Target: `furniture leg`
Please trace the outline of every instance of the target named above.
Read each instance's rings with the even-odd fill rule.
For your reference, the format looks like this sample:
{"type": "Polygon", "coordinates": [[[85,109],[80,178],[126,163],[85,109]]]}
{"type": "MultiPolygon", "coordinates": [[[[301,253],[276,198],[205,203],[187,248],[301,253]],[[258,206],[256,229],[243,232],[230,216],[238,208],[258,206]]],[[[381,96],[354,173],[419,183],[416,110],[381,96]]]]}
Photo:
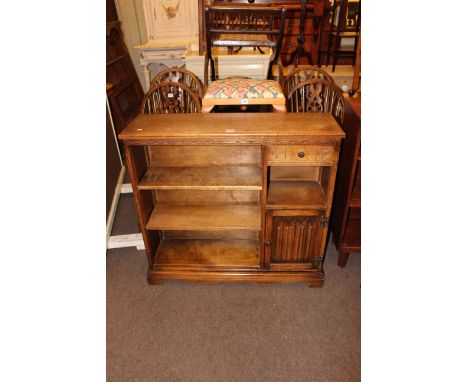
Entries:
{"type": "Polygon", "coordinates": [[[203,105],[201,109],[201,113],[210,113],[214,107],[214,105],[203,105]]]}
{"type": "Polygon", "coordinates": [[[283,113],[287,112],[286,105],[272,105],[273,107],[273,111],[276,112],[285,112],[283,113]]]}
{"type": "Polygon", "coordinates": [[[339,54],[338,52],[341,46],[341,38],[339,37],[339,33],[338,31],[334,42],[332,66],[332,72],[336,71],[335,70],[337,55],[339,54]]]}
{"type": "Polygon", "coordinates": [[[343,268],[345,267],[349,257],[350,252],[339,252],[338,265],[343,268]]]}
{"type": "Polygon", "coordinates": [[[143,71],[145,82],[145,92],[147,92],[149,90],[150,86],[150,72],[148,68],[149,66],[149,64],[143,64],[142,67],[143,67],[143,71]]]}
{"type": "Polygon", "coordinates": [[[215,72],[215,68],[214,59],[212,58],[210,58],[211,75],[211,80],[214,81],[216,80],[215,72]]]}

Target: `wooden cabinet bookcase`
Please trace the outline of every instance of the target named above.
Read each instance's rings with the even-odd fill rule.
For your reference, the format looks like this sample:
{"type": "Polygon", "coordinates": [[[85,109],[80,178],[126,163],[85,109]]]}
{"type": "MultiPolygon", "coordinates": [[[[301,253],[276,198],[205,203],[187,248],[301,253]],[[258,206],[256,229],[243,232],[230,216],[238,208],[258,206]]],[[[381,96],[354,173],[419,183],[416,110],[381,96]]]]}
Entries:
{"type": "Polygon", "coordinates": [[[323,286],[324,276],[322,264],[341,140],[345,134],[330,114],[248,113],[210,113],[212,114],[139,115],[118,137],[125,143],[128,170],[131,178],[139,220],[149,265],[148,280],[149,284],[157,284],[162,280],[182,280],[204,282],[233,281],[250,281],[260,283],[285,282],[309,282],[311,286],[323,286]]]}

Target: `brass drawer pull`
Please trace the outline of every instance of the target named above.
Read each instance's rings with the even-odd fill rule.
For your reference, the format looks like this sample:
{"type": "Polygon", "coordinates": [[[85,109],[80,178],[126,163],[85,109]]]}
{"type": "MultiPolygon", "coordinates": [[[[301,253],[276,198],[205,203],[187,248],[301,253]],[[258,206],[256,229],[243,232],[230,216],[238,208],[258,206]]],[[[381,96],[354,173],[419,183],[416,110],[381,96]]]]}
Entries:
{"type": "Polygon", "coordinates": [[[298,154],[297,154],[299,158],[304,158],[305,154],[305,153],[301,151],[302,152],[298,152],[298,154]]]}

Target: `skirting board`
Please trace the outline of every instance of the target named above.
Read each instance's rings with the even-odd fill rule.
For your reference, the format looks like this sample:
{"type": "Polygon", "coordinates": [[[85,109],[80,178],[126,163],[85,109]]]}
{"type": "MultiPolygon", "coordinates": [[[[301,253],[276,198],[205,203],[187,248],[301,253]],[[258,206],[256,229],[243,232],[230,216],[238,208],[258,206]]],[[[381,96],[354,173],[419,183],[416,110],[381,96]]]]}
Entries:
{"type": "Polygon", "coordinates": [[[136,246],[138,250],[144,250],[145,248],[141,233],[136,234],[120,235],[111,236],[112,229],[114,222],[116,212],[121,193],[131,193],[132,189],[131,184],[124,184],[123,182],[125,174],[125,167],[122,166],[119,176],[106,224],[106,235],[107,249],[130,247],[136,246]]]}
{"type": "Polygon", "coordinates": [[[138,250],[145,250],[144,244],[141,233],[137,234],[119,235],[111,236],[108,241],[107,246],[108,249],[120,248],[136,246],[138,250]]]}

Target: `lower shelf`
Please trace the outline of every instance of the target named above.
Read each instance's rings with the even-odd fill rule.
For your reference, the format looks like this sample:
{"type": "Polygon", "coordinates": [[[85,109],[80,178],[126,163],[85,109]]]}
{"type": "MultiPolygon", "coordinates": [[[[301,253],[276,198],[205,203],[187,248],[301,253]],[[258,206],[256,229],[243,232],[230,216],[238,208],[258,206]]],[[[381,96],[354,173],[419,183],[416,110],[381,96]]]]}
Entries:
{"type": "Polygon", "coordinates": [[[199,206],[169,205],[160,205],[155,207],[147,223],[146,228],[150,230],[233,230],[237,229],[260,230],[261,226],[261,213],[260,206],[256,205],[229,205],[221,206],[217,205],[199,206]]]}
{"type": "Polygon", "coordinates": [[[259,250],[257,241],[243,240],[234,241],[222,240],[198,240],[176,239],[164,240],[160,245],[156,254],[155,263],[155,268],[172,267],[181,267],[185,269],[192,268],[224,268],[255,269],[259,269],[259,250]]]}
{"type": "Polygon", "coordinates": [[[281,269],[261,270],[259,262],[259,246],[258,241],[246,240],[209,240],[187,239],[165,239],[160,244],[155,257],[154,266],[148,270],[148,284],[159,284],[165,280],[173,280],[202,283],[235,282],[250,282],[262,284],[271,283],[282,283],[305,282],[314,287],[321,287],[324,282],[324,272],[317,269],[281,269]]]}

